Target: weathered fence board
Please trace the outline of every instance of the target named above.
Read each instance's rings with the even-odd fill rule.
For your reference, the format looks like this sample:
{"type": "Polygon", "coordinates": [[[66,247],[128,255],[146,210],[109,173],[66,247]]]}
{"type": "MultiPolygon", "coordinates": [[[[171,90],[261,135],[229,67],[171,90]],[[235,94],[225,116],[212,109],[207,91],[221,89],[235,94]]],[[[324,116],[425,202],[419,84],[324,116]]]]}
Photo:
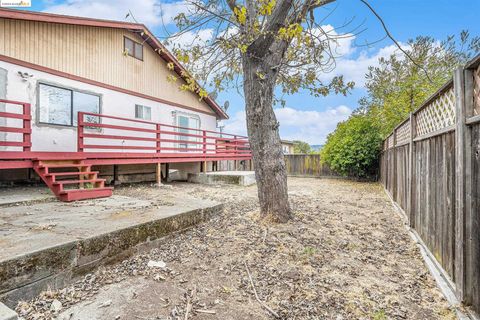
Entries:
{"type": "MultiPolygon", "coordinates": [[[[453,269],[454,247],[454,208],[452,204],[455,194],[453,187],[455,167],[454,157],[455,139],[453,132],[420,141],[416,145],[416,170],[412,180],[416,187],[416,191],[413,195],[415,205],[412,209],[415,219],[413,226],[435,257],[452,279],[454,278],[453,269]]],[[[396,200],[402,207],[406,207],[396,200]]]]}
{"type": "Polygon", "coordinates": [[[297,176],[305,176],[324,177],[328,177],[337,176],[339,175],[329,168],[328,165],[322,163],[321,159],[319,154],[289,154],[285,156],[285,160],[287,172],[288,175],[297,176]]]}
{"type": "Polygon", "coordinates": [[[402,206],[402,208],[406,208],[408,199],[407,200],[408,179],[409,165],[408,161],[409,153],[409,145],[404,145],[396,148],[394,151],[396,153],[394,161],[396,161],[396,171],[396,175],[395,179],[396,181],[394,191],[395,189],[394,200],[402,206]]]}
{"type": "Polygon", "coordinates": [[[406,120],[397,127],[385,141],[380,163],[380,180],[391,197],[404,211],[412,227],[441,267],[444,274],[450,280],[458,298],[473,309],[478,315],[480,311],[480,74],[480,56],[463,68],[456,71],[454,79],[445,84],[438,92],[433,95],[406,120]]]}
{"type": "Polygon", "coordinates": [[[471,205],[472,221],[470,229],[470,240],[467,244],[468,259],[467,264],[468,268],[467,273],[467,280],[471,285],[471,290],[467,291],[471,296],[470,304],[477,307],[477,312],[480,312],[480,124],[478,123],[471,127],[472,133],[471,145],[472,151],[472,172],[471,205]]]}

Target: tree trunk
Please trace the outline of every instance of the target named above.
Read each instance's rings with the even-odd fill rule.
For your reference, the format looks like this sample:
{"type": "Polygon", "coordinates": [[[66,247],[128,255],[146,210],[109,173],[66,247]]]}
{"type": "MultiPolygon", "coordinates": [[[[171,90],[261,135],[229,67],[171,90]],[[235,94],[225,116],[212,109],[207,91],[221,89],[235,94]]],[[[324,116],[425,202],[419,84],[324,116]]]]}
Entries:
{"type": "Polygon", "coordinates": [[[258,194],[262,217],[277,222],[285,222],[292,218],[292,215],[288,200],[287,177],[284,157],[279,134],[279,124],[273,110],[273,98],[277,75],[273,62],[267,58],[260,60],[243,55],[244,89],[246,105],[246,113],[248,134],[252,153],[258,190],[258,194]]]}

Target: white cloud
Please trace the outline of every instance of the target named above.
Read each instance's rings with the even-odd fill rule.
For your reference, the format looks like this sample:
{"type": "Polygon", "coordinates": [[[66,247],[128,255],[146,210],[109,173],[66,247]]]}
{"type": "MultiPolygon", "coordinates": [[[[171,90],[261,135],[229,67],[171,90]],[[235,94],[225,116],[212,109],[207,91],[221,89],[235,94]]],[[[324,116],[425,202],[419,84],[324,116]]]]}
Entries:
{"type": "Polygon", "coordinates": [[[104,19],[123,21],[133,21],[131,17],[126,20],[125,18],[128,12],[131,11],[136,20],[149,26],[154,26],[161,25],[162,23],[166,25],[173,22],[173,18],[179,13],[185,10],[186,4],[181,1],[176,2],[162,3],[158,0],[115,0],[114,2],[98,0],[69,0],[63,3],[50,5],[45,8],[44,12],[86,17],[104,19]]]}
{"type": "Polygon", "coordinates": [[[190,31],[183,33],[177,37],[173,38],[171,41],[171,45],[174,47],[178,47],[187,48],[196,45],[205,45],[208,41],[212,40],[214,30],[207,28],[208,29],[203,29],[196,31],[190,31]]]}
{"type": "Polygon", "coordinates": [[[351,54],[355,51],[354,42],[356,38],[355,34],[348,33],[339,35],[333,26],[328,24],[329,25],[322,25],[321,30],[317,28],[312,30],[312,34],[319,36],[322,39],[327,39],[327,35],[331,39],[330,44],[331,51],[334,56],[343,56],[351,54]]]}
{"type": "Polygon", "coordinates": [[[319,79],[327,83],[335,76],[343,75],[346,81],[354,81],[357,88],[365,86],[365,75],[368,71],[368,67],[378,65],[378,60],[382,57],[388,57],[395,53],[399,53],[398,48],[394,45],[386,46],[377,50],[367,50],[355,45],[356,35],[349,33],[339,34],[333,26],[328,24],[311,30],[312,35],[316,37],[317,46],[328,47],[324,53],[324,60],[325,66],[318,74],[319,79]]]}
{"type": "MultiPolygon", "coordinates": [[[[334,76],[343,75],[346,81],[354,81],[356,87],[365,87],[365,75],[368,71],[369,66],[378,66],[378,60],[382,57],[388,57],[393,54],[398,52],[398,47],[391,45],[382,48],[373,54],[370,54],[366,51],[359,52],[356,57],[352,57],[352,54],[346,56],[342,56],[336,59],[336,67],[329,73],[324,73],[320,76],[321,80],[326,81],[330,80],[334,76]]],[[[352,53],[355,53],[359,50],[355,48],[352,53]]]]}
{"type": "MultiPolygon", "coordinates": [[[[291,140],[299,140],[307,142],[310,144],[323,144],[328,134],[333,131],[338,123],[347,119],[353,110],[345,105],[340,106],[322,111],[306,111],[288,107],[275,109],[275,113],[280,124],[280,134],[282,139],[291,140]]],[[[240,111],[235,114],[226,124],[224,131],[228,133],[232,133],[242,135],[246,135],[246,116],[244,111],[240,111]]]]}

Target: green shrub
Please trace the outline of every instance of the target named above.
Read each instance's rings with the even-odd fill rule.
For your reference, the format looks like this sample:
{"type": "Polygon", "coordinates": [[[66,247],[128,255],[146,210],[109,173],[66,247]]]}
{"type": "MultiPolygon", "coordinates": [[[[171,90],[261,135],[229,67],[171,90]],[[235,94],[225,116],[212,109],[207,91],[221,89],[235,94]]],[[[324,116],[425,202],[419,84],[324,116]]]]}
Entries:
{"type": "Polygon", "coordinates": [[[327,141],[321,152],[321,157],[323,162],[329,165],[331,169],[343,175],[361,178],[371,177],[377,173],[379,154],[381,149],[382,139],[378,126],[373,121],[370,117],[360,114],[355,114],[345,121],[338,124],[336,130],[327,136],[327,141]]]}

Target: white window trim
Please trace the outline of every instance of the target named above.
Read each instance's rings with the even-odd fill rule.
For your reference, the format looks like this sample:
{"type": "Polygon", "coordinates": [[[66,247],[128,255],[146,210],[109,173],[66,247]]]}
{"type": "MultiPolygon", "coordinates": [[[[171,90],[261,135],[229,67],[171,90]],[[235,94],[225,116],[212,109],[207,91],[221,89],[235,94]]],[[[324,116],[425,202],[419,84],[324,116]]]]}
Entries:
{"type": "MultiPolygon", "coordinates": [[[[95,92],[76,88],[77,87],[66,86],[55,82],[43,80],[38,80],[36,84],[36,88],[35,92],[36,96],[36,112],[35,110],[36,121],[35,122],[38,127],[46,127],[69,128],[76,128],[78,127],[73,125],[73,113],[72,115],[72,124],[68,125],[58,124],[45,122],[41,122],[40,119],[41,106],[40,105],[40,85],[43,85],[55,87],[63,89],[96,96],[99,98],[99,109],[98,113],[102,115],[103,105],[103,95],[95,92]]],[[[99,123],[101,123],[103,118],[99,117],[99,123]]],[[[96,131],[101,131],[101,128],[95,128],[96,131]]],[[[71,107],[73,112],[73,103],[71,107]]]]}
{"type": "Polygon", "coordinates": [[[134,118],[136,119],[148,121],[152,121],[152,108],[149,106],[144,105],[140,104],[135,104],[134,114],[134,118]],[[144,109],[147,108],[150,110],[150,118],[148,119],[147,120],[144,116],[144,109]],[[137,107],[141,107],[142,109],[142,117],[137,117],[137,107]]]}
{"type": "MultiPolygon", "coordinates": [[[[191,118],[198,120],[199,127],[198,128],[199,131],[195,131],[199,134],[201,134],[202,130],[202,124],[200,115],[193,113],[186,112],[175,110],[177,111],[172,111],[173,121],[173,125],[177,127],[179,126],[178,124],[178,120],[179,116],[181,116],[191,118]]],[[[180,145],[185,144],[185,143],[183,143],[177,142],[175,147],[180,149],[180,145]]],[[[201,147],[203,145],[199,144],[192,144],[197,147],[201,147]]],[[[188,143],[186,143],[187,147],[188,148],[190,147],[188,143]]],[[[178,132],[178,127],[174,129],[178,132]]],[[[179,151],[181,150],[176,150],[179,151]]]]}

